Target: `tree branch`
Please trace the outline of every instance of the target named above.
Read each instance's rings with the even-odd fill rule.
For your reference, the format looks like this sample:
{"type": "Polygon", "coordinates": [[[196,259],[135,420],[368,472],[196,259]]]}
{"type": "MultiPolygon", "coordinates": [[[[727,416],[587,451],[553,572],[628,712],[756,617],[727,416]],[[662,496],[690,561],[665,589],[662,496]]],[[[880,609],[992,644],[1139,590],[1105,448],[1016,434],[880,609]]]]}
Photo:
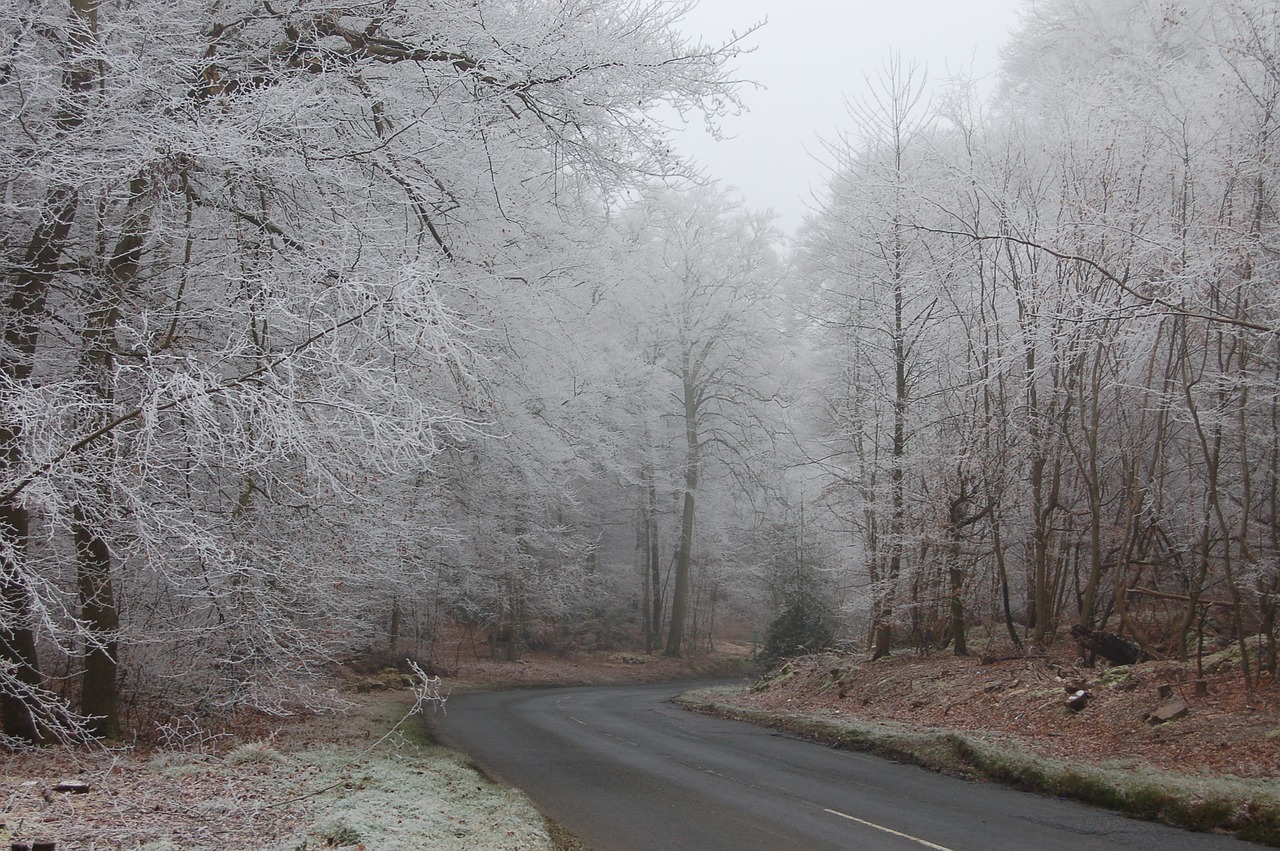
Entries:
{"type": "Polygon", "coordinates": [[[928,227],[921,225],[912,225],[913,229],[927,233],[968,238],[976,242],[995,241],[1023,246],[1046,254],[1060,261],[1077,262],[1087,266],[1131,296],[1149,306],[1158,308],[1170,314],[1272,334],[1279,329],[1242,319],[1192,310],[1155,296],[1145,295],[1137,291],[1123,278],[1114,273],[1097,261],[1086,256],[1068,253],[1050,247],[1036,241],[1009,235],[993,235],[928,227]]]}
{"type": "MultiPolygon", "coordinates": [[[[283,354],[277,356],[261,366],[247,373],[229,379],[219,384],[191,391],[150,409],[157,413],[167,411],[194,399],[216,395],[254,380],[298,355],[319,341],[350,325],[356,324],[379,307],[380,303],[375,304],[303,340],[283,354]]],[[[0,502],[6,503],[14,499],[33,482],[45,475],[72,456],[112,433],[119,427],[140,418],[149,410],[145,406],[139,406],[116,416],[57,452],[53,457],[19,480],[11,489],[0,495],[0,502]]]]}

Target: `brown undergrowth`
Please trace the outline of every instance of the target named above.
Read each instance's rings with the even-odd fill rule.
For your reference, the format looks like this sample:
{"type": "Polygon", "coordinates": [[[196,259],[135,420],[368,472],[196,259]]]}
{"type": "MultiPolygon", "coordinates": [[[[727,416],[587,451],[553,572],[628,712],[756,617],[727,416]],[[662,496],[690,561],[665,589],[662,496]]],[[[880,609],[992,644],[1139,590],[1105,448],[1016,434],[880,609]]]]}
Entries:
{"type": "Polygon", "coordinates": [[[1155,661],[1132,666],[1086,668],[1067,656],[1007,656],[1001,659],[905,654],[874,661],[851,654],[825,654],[793,659],[763,677],[753,689],[719,690],[685,698],[687,705],[789,730],[842,747],[864,750],[968,777],[996,780],[1027,789],[1071,797],[1137,815],[1196,829],[1231,831],[1253,840],[1280,846],[1280,688],[1272,679],[1248,689],[1230,650],[1206,659],[1203,672],[1177,662],[1155,661]],[[1176,709],[1184,702],[1186,714],[1162,723],[1150,717],[1160,707],[1176,709]],[[1083,690],[1083,708],[1071,709],[1066,701],[1083,690]]]}

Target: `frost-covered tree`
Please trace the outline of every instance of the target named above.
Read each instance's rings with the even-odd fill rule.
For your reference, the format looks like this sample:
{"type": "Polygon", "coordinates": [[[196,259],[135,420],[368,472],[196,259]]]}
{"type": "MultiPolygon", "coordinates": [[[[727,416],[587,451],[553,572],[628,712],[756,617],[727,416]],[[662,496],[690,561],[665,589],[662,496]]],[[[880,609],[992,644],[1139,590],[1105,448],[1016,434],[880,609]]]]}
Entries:
{"type": "MultiPolygon", "coordinates": [[[[1256,633],[1267,666],[1275,666],[1274,333],[1273,238],[1277,14],[1268,4],[1200,0],[1172,3],[1037,0],[1026,4],[1024,28],[1008,48],[999,96],[983,111],[946,97],[926,118],[914,162],[928,165],[904,175],[899,193],[877,195],[844,164],[833,176],[829,205],[811,224],[805,255],[817,287],[815,316],[844,347],[829,346],[822,400],[833,443],[818,453],[832,468],[830,492],[873,504],[853,483],[884,482],[879,504],[892,509],[895,474],[914,487],[911,550],[933,599],[952,604],[946,641],[962,637],[966,608],[993,611],[983,597],[1024,593],[1022,620],[1033,641],[1050,642],[1068,618],[1092,629],[1114,625],[1141,641],[1184,656],[1195,634],[1211,628],[1236,641],[1256,633]],[[839,230],[840,221],[900,222],[910,252],[883,250],[881,258],[912,257],[927,308],[907,312],[922,332],[911,341],[924,382],[906,397],[917,409],[909,442],[946,464],[882,465],[877,479],[841,458],[899,458],[887,391],[897,383],[889,344],[876,361],[873,341],[895,339],[885,317],[897,317],[890,299],[870,315],[882,324],[840,334],[858,313],[840,293],[869,292],[874,279],[851,264],[870,227],[839,230]]],[[[850,524],[861,548],[899,539],[890,509],[887,522],[850,524]]],[[[885,135],[874,116],[857,115],[851,150],[865,157],[885,135]]],[[[1000,603],[1010,630],[1018,604],[1000,603]]],[[[912,583],[907,601],[915,612],[922,603],[912,583]]]]}
{"type": "Polygon", "coordinates": [[[860,536],[869,591],[874,652],[881,655],[890,651],[896,597],[917,539],[911,514],[915,499],[924,415],[923,397],[931,395],[937,360],[936,339],[940,269],[917,225],[922,211],[920,178],[929,169],[927,144],[932,119],[924,102],[921,72],[891,59],[863,106],[853,112],[859,131],[834,149],[835,169],[823,207],[802,233],[802,267],[813,288],[809,309],[825,350],[834,355],[822,365],[828,381],[819,391],[825,402],[825,448],[815,454],[831,476],[827,494],[842,503],[840,514],[860,536]]]}
{"type": "Polygon", "coordinates": [[[564,221],[582,217],[632,176],[674,170],[649,109],[660,102],[711,115],[734,103],[723,51],[687,42],[674,27],[683,7],[665,2],[310,3],[77,0],[12,0],[0,6],[3,217],[2,554],[0,641],[6,734],[34,739],[68,719],[40,677],[37,652],[79,654],[85,667],[79,709],[102,734],[117,729],[114,689],[123,665],[133,681],[181,681],[193,694],[216,685],[195,671],[219,671],[219,699],[272,702],[268,672],[292,669],[368,628],[344,595],[354,564],[393,577],[397,565],[363,529],[375,498],[406,499],[435,478],[440,455],[492,433],[509,396],[493,392],[494,332],[517,321],[511,291],[551,280],[546,259],[560,252],[564,221]],[[178,642],[195,651],[167,670],[160,649],[178,642]]]}
{"type": "Polygon", "coordinates": [[[625,211],[620,222],[633,305],[639,305],[637,341],[654,368],[662,396],[659,409],[646,412],[654,436],[662,429],[676,445],[674,469],[678,471],[679,524],[665,654],[680,655],[691,613],[692,567],[697,532],[696,509],[710,472],[722,487],[736,477],[738,490],[754,490],[752,465],[769,441],[775,419],[770,412],[780,395],[779,377],[784,366],[780,337],[779,289],[780,271],[772,248],[775,235],[767,219],[744,210],[723,191],[713,187],[654,194],[625,211]]]}

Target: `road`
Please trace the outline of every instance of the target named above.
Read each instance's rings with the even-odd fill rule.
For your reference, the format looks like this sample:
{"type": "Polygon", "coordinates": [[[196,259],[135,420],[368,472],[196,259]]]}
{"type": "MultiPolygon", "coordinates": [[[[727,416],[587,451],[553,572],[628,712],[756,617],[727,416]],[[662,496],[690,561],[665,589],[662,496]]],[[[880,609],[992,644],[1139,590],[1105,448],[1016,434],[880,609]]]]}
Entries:
{"type": "Polygon", "coordinates": [[[706,717],[680,709],[668,701],[687,684],[540,689],[451,696],[446,713],[432,721],[438,738],[461,751],[493,777],[524,790],[543,811],[594,851],[717,851],[855,849],[862,851],[952,851],[1134,849],[1169,851],[1258,847],[1231,838],[1191,833],[1130,819],[1073,803],[1021,793],[991,784],[966,782],[865,755],[838,751],[745,723],[706,717]]]}

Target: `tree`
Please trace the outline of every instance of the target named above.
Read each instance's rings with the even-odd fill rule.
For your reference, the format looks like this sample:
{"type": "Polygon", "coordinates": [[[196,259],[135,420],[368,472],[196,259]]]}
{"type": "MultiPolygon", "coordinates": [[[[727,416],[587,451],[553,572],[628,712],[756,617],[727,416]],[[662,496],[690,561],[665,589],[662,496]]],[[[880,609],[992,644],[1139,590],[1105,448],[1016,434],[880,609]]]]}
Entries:
{"type": "Polygon", "coordinates": [[[798,655],[819,652],[828,648],[834,639],[834,616],[826,600],[812,589],[797,588],[787,593],[782,610],[767,627],[759,657],[760,665],[771,667],[783,659],[798,655]]]}
{"type": "Polygon", "coordinates": [[[937,297],[923,240],[914,228],[916,180],[929,121],[923,102],[923,81],[918,71],[891,58],[864,105],[854,111],[860,136],[832,148],[836,161],[825,205],[802,236],[806,270],[819,288],[813,300],[814,318],[841,352],[839,384],[826,390],[833,398],[830,432],[835,447],[821,455],[843,489],[855,499],[849,520],[860,528],[871,591],[871,641],[876,657],[890,652],[895,598],[909,555],[909,477],[917,398],[928,367],[928,334],[934,320],[937,297]]]}
{"type": "Polygon", "coordinates": [[[1064,616],[1089,630],[1116,620],[1141,643],[1184,655],[1212,629],[1240,645],[1248,679],[1254,671],[1245,636],[1260,628],[1259,646],[1274,655],[1274,457],[1273,377],[1274,288],[1259,273],[1276,265],[1268,249],[1274,177],[1277,19],[1265,4],[1200,0],[1162,5],[1045,0],[1030,4],[1024,30],[1009,49],[1000,95],[984,113],[953,97],[938,115],[920,115],[915,136],[889,133],[902,109],[857,116],[861,135],[842,147],[825,209],[810,223],[803,257],[816,285],[813,320],[823,337],[827,381],[819,400],[828,435],[810,454],[830,473],[824,499],[850,526],[868,561],[873,625],[900,604],[906,577],[913,623],[927,624],[947,607],[950,639],[960,639],[978,591],[991,588],[1015,644],[1013,593],[1024,583],[1027,630],[1038,644],[1053,641],[1064,616]],[[873,169],[877,140],[913,139],[907,170],[873,169]],[[906,340],[908,376],[928,376],[899,393],[896,340],[906,340]],[[904,457],[893,413],[904,399],[911,410],[904,457]],[[1203,601],[1213,586],[1226,596],[1216,627],[1203,601]],[[917,303],[900,328],[896,304],[917,303]],[[912,460],[901,481],[893,473],[899,456],[912,460]],[[914,489],[904,503],[893,499],[896,485],[914,489]],[[913,286],[894,290],[894,269],[913,286]]]}
{"type": "MultiPolygon", "coordinates": [[[[665,3],[452,3],[279,8],[253,0],[216,5],[102,0],[9,2],[4,6],[3,145],[5,300],[2,625],[6,734],[37,738],[31,714],[53,718],[57,703],[41,697],[36,644],[64,653],[82,644],[85,664],[80,707],[104,734],[113,732],[115,668],[125,654],[159,671],[162,643],[182,639],[199,663],[227,677],[218,700],[270,701],[269,672],[301,669],[365,626],[342,598],[349,542],[362,538],[356,506],[437,470],[441,455],[494,428],[502,395],[489,391],[495,306],[485,298],[514,286],[559,249],[563,221],[595,215],[597,201],[640,174],[677,171],[647,110],[660,101],[711,114],[735,102],[723,65],[733,52],[688,44],[673,27],[680,10],[665,3]],[[69,616],[62,530],[71,530],[79,603],[69,616]]],[[[395,559],[378,559],[367,570],[393,570],[395,559]]]]}
{"type": "Polygon", "coordinates": [[[778,391],[768,376],[768,356],[778,351],[778,329],[769,325],[779,276],[772,250],[774,234],[766,218],[743,211],[725,192],[714,188],[697,188],[655,194],[629,209],[621,224],[627,235],[628,264],[634,267],[632,284],[648,294],[644,349],[653,352],[652,361],[662,375],[669,404],[660,413],[678,426],[680,453],[679,527],[665,654],[681,655],[690,612],[697,502],[709,464],[720,464],[721,476],[748,477],[750,460],[769,431],[766,410],[778,391]]]}

